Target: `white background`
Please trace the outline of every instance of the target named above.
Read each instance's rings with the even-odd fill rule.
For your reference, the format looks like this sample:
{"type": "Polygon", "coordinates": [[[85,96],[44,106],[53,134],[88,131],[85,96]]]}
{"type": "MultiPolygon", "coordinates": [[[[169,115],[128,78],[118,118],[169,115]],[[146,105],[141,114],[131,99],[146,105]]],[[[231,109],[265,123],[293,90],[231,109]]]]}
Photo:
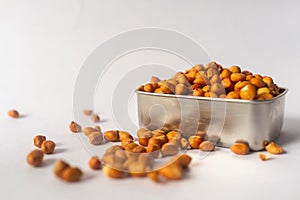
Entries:
{"type": "MultiPolygon", "coordinates": [[[[0,145],[0,199],[7,199],[118,199],[194,199],[299,199],[300,135],[299,95],[300,27],[299,1],[233,1],[207,1],[141,0],[131,1],[35,0],[20,1],[8,0],[0,0],[0,7],[0,145]],[[89,170],[87,163],[90,156],[83,147],[78,136],[69,133],[68,124],[73,118],[72,105],[73,91],[77,75],[82,64],[92,50],[109,38],[122,32],[141,27],[160,27],[178,31],[192,38],[204,47],[213,59],[226,66],[236,64],[256,72],[272,76],[279,85],[289,88],[286,105],[285,121],[281,136],[278,141],[286,150],[288,154],[277,156],[267,162],[261,162],[256,153],[243,157],[235,156],[227,149],[219,149],[203,160],[194,159],[188,176],[183,181],[173,182],[163,185],[155,184],[147,179],[139,179],[111,180],[102,173],[89,170]],[[25,162],[26,154],[33,149],[32,139],[35,134],[44,134],[58,143],[55,155],[46,156],[44,166],[37,169],[29,167],[25,162]],[[52,173],[52,166],[56,158],[62,158],[82,168],[85,174],[82,182],[74,184],[67,184],[55,178],[52,173]],[[18,109],[24,116],[17,120],[10,119],[5,113],[12,108],[18,109]]],[[[106,119],[102,126],[112,128],[114,122],[103,112],[106,119]]]]}

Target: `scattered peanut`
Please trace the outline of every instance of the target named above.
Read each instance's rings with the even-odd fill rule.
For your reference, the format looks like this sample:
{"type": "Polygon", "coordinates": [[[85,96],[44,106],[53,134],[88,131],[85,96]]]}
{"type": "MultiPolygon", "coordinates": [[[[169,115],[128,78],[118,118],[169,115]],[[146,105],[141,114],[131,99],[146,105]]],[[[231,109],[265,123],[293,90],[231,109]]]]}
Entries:
{"type": "Polygon", "coordinates": [[[49,140],[47,140],[43,142],[41,146],[41,151],[42,149],[43,153],[48,154],[52,154],[54,152],[56,145],[53,141],[49,140]]]}
{"type": "Polygon", "coordinates": [[[75,167],[71,167],[69,164],[62,160],[58,160],[55,164],[54,166],[54,170],[53,171],[55,175],[65,181],[70,182],[75,182],[79,181],[81,177],[83,174],[81,170],[79,168],[75,167]]]}
{"type": "Polygon", "coordinates": [[[102,168],[102,164],[100,160],[97,156],[93,156],[89,161],[89,167],[92,169],[97,170],[102,168]]]}
{"type": "Polygon", "coordinates": [[[27,160],[28,164],[30,164],[32,166],[37,167],[41,165],[43,160],[44,154],[41,150],[38,150],[36,149],[32,151],[27,155],[27,160]]]}
{"type": "Polygon", "coordinates": [[[237,143],[233,144],[230,148],[231,151],[236,154],[241,155],[245,155],[249,154],[249,146],[245,143],[237,143]]]}
{"type": "Polygon", "coordinates": [[[75,182],[79,181],[83,173],[82,172],[79,168],[75,167],[69,167],[62,171],[61,178],[64,180],[68,182],[75,182]]]}
{"type": "Polygon", "coordinates": [[[159,170],[159,173],[166,178],[172,180],[178,180],[182,178],[184,173],[183,170],[182,166],[178,165],[180,164],[174,163],[169,165],[168,165],[159,170]]]}
{"type": "Polygon", "coordinates": [[[111,142],[115,142],[119,140],[119,136],[118,132],[120,131],[117,130],[112,130],[104,132],[104,136],[107,141],[111,142]]]}
{"type": "Polygon", "coordinates": [[[90,144],[95,145],[99,145],[101,144],[103,140],[103,136],[101,132],[96,131],[94,132],[93,132],[88,135],[89,141],[90,144]]]}
{"type": "Polygon", "coordinates": [[[274,154],[280,154],[284,153],[284,151],[282,147],[273,142],[270,142],[265,148],[269,153],[274,154]]]}
{"type": "Polygon", "coordinates": [[[16,110],[9,110],[8,113],[9,116],[13,118],[19,118],[19,112],[16,110]]]}
{"type": "Polygon", "coordinates": [[[203,142],[203,138],[202,138],[199,136],[190,136],[188,139],[190,146],[192,149],[198,149],[200,144],[203,142]]]}
{"type": "Polygon", "coordinates": [[[259,152],[259,156],[260,160],[265,161],[270,159],[269,155],[265,154],[267,155],[260,153],[259,152]]]}
{"type": "Polygon", "coordinates": [[[42,144],[46,139],[46,137],[41,135],[36,135],[38,136],[35,136],[33,140],[34,142],[34,146],[37,146],[35,147],[41,148],[42,144]]]}
{"type": "Polygon", "coordinates": [[[69,128],[71,132],[76,133],[81,132],[81,126],[75,122],[73,121],[72,120],[69,126],[69,128]]]}
{"type": "Polygon", "coordinates": [[[91,116],[91,120],[95,123],[101,122],[100,121],[100,119],[99,115],[95,114],[91,116]]]}

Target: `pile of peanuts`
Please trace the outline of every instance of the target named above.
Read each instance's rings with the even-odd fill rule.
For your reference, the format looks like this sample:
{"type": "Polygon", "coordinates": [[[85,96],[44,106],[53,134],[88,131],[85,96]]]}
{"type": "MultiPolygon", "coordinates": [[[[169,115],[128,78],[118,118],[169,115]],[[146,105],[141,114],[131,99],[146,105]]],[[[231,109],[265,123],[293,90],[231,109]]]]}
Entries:
{"type": "Polygon", "coordinates": [[[172,78],[165,80],[161,80],[158,78],[153,76],[150,81],[151,82],[141,86],[136,90],[146,92],[168,94],[184,95],[217,98],[239,99],[250,100],[264,100],[271,99],[280,94],[280,88],[274,83],[272,78],[268,76],[263,76],[259,74],[254,74],[246,70],[242,71],[239,66],[232,66],[228,68],[224,68],[219,64],[215,62],[211,62],[204,66],[200,64],[192,67],[184,72],[177,72],[172,78]]]}

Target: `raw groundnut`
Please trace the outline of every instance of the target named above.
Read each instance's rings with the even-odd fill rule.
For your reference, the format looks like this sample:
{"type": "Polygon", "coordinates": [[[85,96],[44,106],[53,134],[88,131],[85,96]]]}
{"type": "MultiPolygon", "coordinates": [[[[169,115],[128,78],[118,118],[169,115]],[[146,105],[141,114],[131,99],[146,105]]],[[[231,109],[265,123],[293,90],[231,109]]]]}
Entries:
{"type": "Polygon", "coordinates": [[[189,165],[191,163],[192,159],[189,155],[185,154],[181,154],[183,155],[178,155],[174,156],[171,160],[171,163],[175,163],[180,165],[183,169],[186,169],[189,165]]]}
{"type": "Polygon", "coordinates": [[[170,141],[175,138],[177,139],[181,139],[181,137],[182,137],[180,133],[176,131],[171,131],[166,134],[166,135],[169,141],[170,141]]]}
{"type": "Polygon", "coordinates": [[[262,79],[254,77],[255,78],[250,79],[250,83],[251,83],[258,88],[266,87],[264,86],[267,84],[264,83],[262,79]]]}
{"type": "Polygon", "coordinates": [[[123,171],[106,166],[103,166],[103,170],[106,175],[112,178],[124,178],[126,175],[127,174],[123,171]]]}
{"type": "Polygon", "coordinates": [[[37,167],[41,165],[43,161],[44,153],[40,150],[36,149],[32,151],[28,154],[26,160],[27,158],[27,163],[32,166],[37,167]]]}
{"type": "Polygon", "coordinates": [[[134,142],[135,141],[129,138],[124,138],[126,139],[121,140],[121,146],[125,149],[126,149],[127,145],[134,142]]]}
{"type": "Polygon", "coordinates": [[[8,113],[9,116],[13,118],[19,118],[19,112],[16,110],[9,110],[8,113]]]}
{"type": "Polygon", "coordinates": [[[128,169],[130,176],[135,177],[142,177],[146,176],[146,170],[147,172],[145,164],[137,161],[133,161],[135,162],[130,162],[128,165],[128,169]]]}
{"type": "Polygon", "coordinates": [[[62,176],[62,172],[66,169],[70,167],[70,165],[66,162],[62,160],[57,160],[59,161],[55,161],[57,162],[55,163],[53,171],[54,173],[57,177],[61,177],[62,176]]]}
{"type": "Polygon", "coordinates": [[[230,77],[230,80],[233,82],[245,81],[246,79],[246,75],[241,73],[232,73],[230,77]]]}
{"type": "Polygon", "coordinates": [[[240,91],[240,95],[241,99],[250,100],[251,100],[255,99],[256,95],[256,88],[255,86],[251,84],[247,84],[247,85],[243,87],[240,91]]]}
{"type": "Polygon", "coordinates": [[[131,135],[129,135],[131,134],[125,131],[118,131],[119,139],[121,141],[128,138],[132,140],[134,140],[133,136],[131,135]]]}
{"type": "Polygon", "coordinates": [[[266,93],[270,94],[270,89],[267,87],[261,87],[263,88],[258,88],[257,93],[257,95],[264,94],[262,93],[266,93]]]}
{"type": "Polygon", "coordinates": [[[239,66],[232,66],[228,69],[233,73],[241,73],[241,70],[239,66]]]}
{"type": "Polygon", "coordinates": [[[273,79],[270,77],[265,76],[264,78],[263,76],[263,82],[267,84],[268,88],[269,87],[273,84],[274,84],[273,79]]]}
{"type": "Polygon", "coordinates": [[[161,147],[163,144],[162,140],[156,137],[160,137],[158,136],[154,137],[153,137],[148,140],[148,145],[156,144],[161,147]]]}
{"type": "Polygon", "coordinates": [[[215,150],[215,146],[212,142],[208,141],[204,141],[199,145],[199,149],[202,151],[214,151],[215,150]]]}
{"type": "Polygon", "coordinates": [[[266,154],[259,153],[259,156],[260,160],[265,161],[270,159],[269,155],[264,155],[266,154]]]}
{"type": "Polygon", "coordinates": [[[41,151],[42,149],[43,153],[48,154],[52,154],[54,152],[56,145],[53,141],[49,140],[47,140],[43,142],[41,146],[41,151]]]}
{"type": "Polygon", "coordinates": [[[188,139],[190,146],[192,149],[198,149],[200,144],[203,142],[203,138],[202,138],[199,136],[190,136],[188,139]]]}
{"type": "Polygon", "coordinates": [[[102,164],[100,160],[97,156],[93,156],[89,161],[89,166],[91,169],[98,170],[102,168],[102,164]]]}
{"type": "Polygon", "coordinates": [[[83,174],[81,170],[79,168],[75,167],[70,167],[66,168],[66,169],[62,171],[61,178],[66,181],[69,182],[76,182],[80,180],[80,179],[83,174]]]}
{"type": "Polygon", "coordinates": [[[104,136],[107,141],[111,142],[115,142],[119,140],[119,137],[118,130],[110,130],[105,132],[104,131],[104,136]]]}
{"type": "Polygon", "coordinates": [[[166,178],[172,180],[177,180],[182,179],[182,178],[184,174],[183,167],[177,163],[173,163],[173,164],[168,165],[164,167],[159,170],[159,173],[166,178]]]}
{"type": "Polygon", "coordinates": [[[152,84],[150,83],[146,84],[144,86],[144,91],[147,92],[153,92],[155,90],[152,84]]]}
{"type": "Polygon", "coordinates": [[[159,145],[155,144],[151,144],[147,146],[146,151],[148,153],[149,153],[155,157],[158,157],[160,152],[161,148],[159,145]]]}
{"type": "Polygon", "coordinates": [[[95,145],[99,145],[101,144],[103,140],[103,136],[101,132],[96,131],[94,132],[93,132],[88,135],[89,141],[90,144],[95,145]]]}
{"type": "Polygon", "coordinates": [[[46,137],[42,135],[39,135],[35,136],[33,140],[34,142],[34,146],[39,147],[37,148],[41,148],[42,144],[46,139],[46,137]]]}
{"type": "Polygon", "coordinates": [[[99,115],[95,114],[93,116],[92,114],[91,120],[95,123],[96,123],[100,122],[100,118],[99,115]]]}
{"type": "Polygon", "coordinates": [[[280,154],[284,153],[284,151],[282,147],[273,142],[270,142],[265,148],[269,153],[274,154],[280,154]]]}
{"type": "Polygon", "coordinates": [[[236,154],[241,155],[245,155],[249,154],[249,146],[245,143],[237,143],[233,144],[230,148],[231,151],[236,154]]]}
{"type": "Polygon", "coordinates": [[[223,70],[220,75],[220,77],[221,79],[230,78],[230,77],[232,73],[229,69],[223,69],[223,70]]]}
{"type": "Polygon", "coordinates": [[[222,86],[225,88],[230,88],[233,83],[231,82],[230,78],[224,78],[222,81],[222,86]]]}
{"type": "Polygon", "coordinates": [[[93,132],[97,132],[98,130],[94,128],[91,127],[87,127],[83,129],[84,134],[87,136],[91,133],[93,132]]]}
{"type": "Polygon", "coordinates": [[[73,121],[72,120],[69,126],[69,130],[70,128],[71,132],[76,133],[81,132],[81,126],[75,122],[73,121]]]}

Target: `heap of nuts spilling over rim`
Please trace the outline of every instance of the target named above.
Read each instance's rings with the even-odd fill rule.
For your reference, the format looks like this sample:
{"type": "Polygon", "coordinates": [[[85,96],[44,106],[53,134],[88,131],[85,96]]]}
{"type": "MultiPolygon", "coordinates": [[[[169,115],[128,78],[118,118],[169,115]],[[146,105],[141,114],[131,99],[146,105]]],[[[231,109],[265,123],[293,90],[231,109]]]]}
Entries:
{"type": "Polygon", "coordinates": [[[219,64],[215,62],[211,62],[204,66],[200,64],[192,67],[184,72],[177,72],[172,78],[165,80],[161,80],[158,78],[153,76],[150,81],[151,82],[141,86],[137,90],[146,92],[168,94],[184,95],[217,98],[239,99],[250,100],[265,100],[270,99],[280,94],[280,88],[274,83],[272,78],[268,76],[263,76],[259,74],[254,74],[246,70],[242,71],[239,66],[232,66],[228,68],[224,68],[219,64]]]}

